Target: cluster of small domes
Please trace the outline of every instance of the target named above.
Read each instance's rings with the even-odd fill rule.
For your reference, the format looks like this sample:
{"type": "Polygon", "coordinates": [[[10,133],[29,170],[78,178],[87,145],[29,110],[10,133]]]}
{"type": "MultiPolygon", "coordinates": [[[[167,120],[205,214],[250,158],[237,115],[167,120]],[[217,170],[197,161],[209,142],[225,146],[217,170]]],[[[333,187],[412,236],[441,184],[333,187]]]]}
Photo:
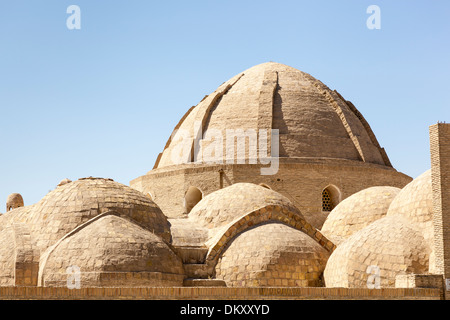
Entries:
{"type": "Polygon", "coordinates": [[[187,276],[182,262],[189,259],[179,255],[186,241],[195,247],[210,248],[202,263],[210,269],[209,275],[223,280],[229,286],[262,286],[275,285],[316,286],[322,285],[322,274],[333,246],[319,231],[309,225],[292,202],[277,192],[258,185],[247,183],[235,184],[206,196],[194,207],[187,218],[168,220],[156,204],[144,194],[110,179],[94,178],[90,177],[74,181],[64,180],[40,201],[34,205],[12,210],[1,218],[0,239],[9,244],[0,248],[0,260],[3,266],[0,270],[0,285],[16,285],[22,281],[29,285],[48,286],[65,286],[67,282],[67,269],[76,266],[81,272],[82,286],[181,286],[187,276]],[[23,258],[18,257],[16,253],[25,249],[14,239],[17,233],[27,236],[28,242],[23,244],[28,250],[23,258]],[[21,265],[25,269],[18,272],[17,265],[7,263],[15,259],[26,259],[31,262],[21,265]],[[236,277],[231,270],[245,268],[236,277]],[[17,275],[31,273],[29,278],[22,279],[17,275]]]}
{"type": "Polygon", "coordinates": [[[365,287],[373,269],[380,274],[380,287],[393,287],[397,275],[416,273],[432,273],[434,266],[432,215],[431,175],[429,170],[402,189],[391,187],[371,187],[348,197],[333,209],[320,232],[310,225],[290,200],[269,188],[249,183],[237,183],[207,195],[196,204],[186,218],[168,219],[151,198],[138,191],[109,179],[95,178],[83,178],[76,181],[64,180],[35,205],[23,207],[23,197],[18,194],[8,196],[9,211],[0,218],[0,247],[0,286],[22,283],[45,286],[64,286],[67,277],[66,268],[75,265],[82,269],[82,283],[86,286],[181,286],[187,275],[182,261],[195,259],[180,254],[183,247],[204,248],[208,251],[200,260],[210,270],[208,275],[222,280],[229,286],[298,286],[365,287]],[[22,265],[25,270],[17,270],[17,263],[12,265],[21,244],[14,239],[21,234],[27,237],[27,253],[22,255],[31,262],[22,265]],[[21,280],[20,275],[27,272],[33,276],[21,280]]]}
{"type": "Polygon", "coordinates": [[[326,285],[330,287],[366,287],[370,273],[367,269],[374,268],[378,270],[381,281],[381,287],[394,287],[396,276],[404,274],[415,274],[434,273],[433,233],[432,214],[431,171],[429,170],[400,190],[386,187],[370,188],[353,195],[340,203],[331,213],[322,230],[325,235],[339,243],[337,248],[331,255],[324,273],[326,285]]]}

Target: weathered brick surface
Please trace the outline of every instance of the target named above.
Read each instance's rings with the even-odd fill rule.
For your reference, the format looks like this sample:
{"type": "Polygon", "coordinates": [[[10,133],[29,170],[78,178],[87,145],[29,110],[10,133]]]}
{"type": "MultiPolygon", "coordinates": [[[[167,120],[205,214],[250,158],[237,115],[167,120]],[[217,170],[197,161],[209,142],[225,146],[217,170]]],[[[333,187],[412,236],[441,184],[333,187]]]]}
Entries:
{"type": "Polygon", "coordinates": [[[71,266],[77,266],[81,272],[81,285],[90,287],[115,285],[113,286],[174,286],[181,285],[184,278],[184,272],[181,260],[160,238],[149,231],[138,226],[130,221],[115,215],[106,215],[60,241],[55,247],[51,247],[43,255],[40,262],[40,284],[44,286],[67,286],[68,275],[66,269],[71,266]]]}
{"type": "MultiPolygon", "coordinates": [[[[322,157],[358,160],[385,165],[375,137],[369,134],[367,129],[358,117],[341,97],[310,75],[285,65],[271,62],[255,66],[237,75],[223,84],[212,94],[204,99],[191,111],[179,126],[180,130],[185,130],[193,135],[193,127],[196,121],[201,122],[204,132],[212,129],[221,131],[225,138],[225,131],[231,129],[278,129],[280,133],[280,157],[322,157]]],[[[159,168],[174,164],[171,154],[178,140],[177,135],[164,151],[158,166],[159,168]]],[[[227,152],[224,145],[223,157],[227,152]]],[[[232,153],[237,157],[236,151],[232,153]]]]}
{"type": "Polygon", "coordinates": [[[236,237],[227,247],[219,259],[215,269],[217,278],[225,280],[227,286],[236,287],[262,287],[266,286],[289,287],[307,287],[322,286],[322,273],[329,255],[329,253],[310,237],[302,232],[280,223],[269,223],[247,230],[236,237]]]}
{"type": "Polygon", "coordinates": [[[199,202],[190,213],[188,218],[176,219],[170,219],[172,227],[173,244],[177,252],[182,254],[183,261],[193,261],[193,263],[207,263],[201,270],[201,274],[207,273],[210,278],[214,276],[214,269],[219,258],[230,244],[244,233],[256,226],[262,225],[266,223],[283,223],[287,228],[291,227],[300,232],[327,252],[332,252],[336,246],[307,222],[296,207],[286,198],[274,191],[257,185],[246,183],[238,183],[212,193],[208,195],[199,202]],[[200,257],[203,251],[204,247],[207,252],[206,256],[200,257]],[[190,245],[194,250],[187,250],[190,245]]]}
{"type": "Polygon", "coordinates": [[[403,289],[388,288],[378,290],[342,288],[319,288],[315,287],[305,288],[286,288],[276,287],[254,288],[195,287],[172,287],[166,288],[156,287],[134,288],[117,287],[69,289],[65,287],[0,287],[0,299],[66,299],[70,300],[77,299],[103,299],[114,300],[142,299],[163,300],[177,299],[196,300],[270,300],[309,300],[313,299],[360,300],[441,300],[441,292],[437,289],[403,289]]]}
{"type": "Polygon", "coordinates": [[[430,249],[421,232],[403,217],[397,216],[387,216],[374,222],[365,228],[355,233],[338,246],[329,258],[324,273],[326,287],[338,287],[367,288],[369,273],[368,266],[379,267],[380,287],[394,287],[396,276],[400,274],[414,273],[419,274],[428,272],[430,249]]]}
{"type": "Polygon", "coordinates": [[[398,187],[373,187],[365,189],[351,196],[339,203],[337,207],[333,209],[320,231],[337,245],[356,232],[362,229],[377,220],[385,216],[391,203],[400,191],[398,187]]]}
{"type": "MultiPolygon", "coordinates": [[[[450,279],[450,124],[439,123],[430,127],[431,174],[433,197],[433,222],[434,238],[433,247],[435,251],[436,263],[436,273],[443,275],[444,279],[450,279]]],[[[449,294],[447,290],[446,296],[449,298],[449,294]]]]}
{"type": "Polygon", "coordinates": [[[39,250],[34,245],[33,236],[28,224],[14,222],[12,226],[14,233],[15,257],[15,273],[14,277],[16,286],[26,286],[37,285],[39,262],[39,250]]]}
{"type": "Polygon", "coordinates": [[[43,199],[36,203],[26,217],[25,222],[30,225],[36,241],[36,245],[42,252],[69,232],[90,219],[104,212],[112,210],[135,221],[146,228],[154,232],[168,242],[170,241],[170,226],[165,216],[155,203],[143,194],[131,188],[108,179],[87,178],[75,181],[56,188],[47,194],[43,199]]]}
{"type": "Polygon", "coordinates": [[[156,169],[143,176],[132,181],[131,186],[144,193],[150,193],[154,195],[153,199],[169,218],[176,218],[185,217],[184,199],[185,193],[191,185],[202,190],[203,197],[224,187],[243,182],[258,184],[264,183],[290,200],[313,226],[320,230],[329,212],[322,212],[322,190],[331,184],[339,189],[342,200],[355,193],[373,186],[390,186],[402,188],[409,183],[412,179],[390,168],[354,161],[333,159],[333,160],[322,159],[318,160],[306,159],[294,159],[280,158],[280,167],[278,173],[272,176],[262,176],[260,171],[263,166],[259,164],[251,165],[181,165],[171,169],[167,168],[156,169]],[[219,170],[223,170],[222,176],[219,170]]]}
{"type": "Polygon", "coordinates": [[[15,265],[14,261],[15,257],[15,248],[14,233],[11,225],[3,228],[0,232],[0,286],[11,286],[15,285],[14,277],[15,269],[15,265]]]}
{"type": "Polygon", "coordinates": [[[277,205],[289,211],[298,216],[303,217],[300,212],[289,199],[277,192],[251,183],[236,183],[226,188],[219,190],[208,195],[197,204],[190,213],[188,217],[199,225],[211,229],[219,228],[224,226],[235,220],[244,214],[260,208],[264,206],[277,205]]]}
{"type": "Polygon", "coordinates": [[[427,243],[431,250],[430,257],[430,265],[429,270],[432,274],[436,272],[435,265],[435,255],[433,245],[434,238],[433,221],[433,194],[431,186],[431,170],[428,170],[416,178],[401,190],[397,197],[392,202],[388,211],[387,216],[402,216],[418,228],[422,233],[427,243]]]}
{"type": "Polygon", "coordinates": [[[7,199],[6,206],[6,212],[10,211],[17,208],[25,206],[24,205],[24,201],[21,195],[17,193],[12,193],[14,194],[9,195],[7,199]]]}
{"type": "Polygon", "coordinates": [[[441,290],[443,286],[443,279],[442,275],[422,274],[405,274],[401,275],[397,275],[395,283],[395,288],[435,288],[441,290]]]}

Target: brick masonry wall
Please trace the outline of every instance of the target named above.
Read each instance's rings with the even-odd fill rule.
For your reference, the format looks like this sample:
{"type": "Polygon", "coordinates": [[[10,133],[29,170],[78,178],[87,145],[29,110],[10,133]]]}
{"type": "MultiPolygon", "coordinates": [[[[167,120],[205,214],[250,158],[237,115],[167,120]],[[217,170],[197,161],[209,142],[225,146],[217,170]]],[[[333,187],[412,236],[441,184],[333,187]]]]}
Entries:
{"type": "Polygon", "coordinates": [[[386,289],[360,289],[338,288],[278,288],[274,287],[260,288],[196,287],[176,287],[160,288],[156,287],[134,288],[92,288],[70,289],[63,287],[0,287],[0,299],[7,300],[30,299],[87,300],[140,300],[144,299],[153,300],[170,300],[174,299],[199,300],[308,300],[316,299],[363,300],[441,300],[441,291],[437,289],[409,289],[405,288],[397,289],[392,288],[386,289]]]}
{"type": "Polygon", "coordinates": [[[430,126],[430,142],[431,164],[433,199],[433,211],[434,241],[436,260],[436,273],[443,274],[445,279],[450,279],[450,124],[439,123],[434,125],[430,126]]]}
{"type": "Polygon", "coordinates": [[[307,220],[315,227],[320,229],[328,214],[322,211],[322,190],[331,184],[337,187],[341,193],[340,201],[361,190],[374,186],[391,186],[402,188],[413,179],[390,168],[374,165],[345,160],[318,160],[287,161],[281,159],[278,174],[271,176],[263,176],[260,171],[261,165],[253,165],[247,164],[237,165],[184,166],[173,170],[165,169],[154,170],[143,176],[131,181],[130,185],[137,190],[154,195],[154,200],[169,218],[175,218],[183,216],[184,209],[183,202],[185,193],[190,186],[195,186],[203,192],[203,196],[220,189],[221,181],[219,170],[223,169],[222,187],[226,187],[237,182],[263,183],[290,199],[300,210],[307,220]]]}

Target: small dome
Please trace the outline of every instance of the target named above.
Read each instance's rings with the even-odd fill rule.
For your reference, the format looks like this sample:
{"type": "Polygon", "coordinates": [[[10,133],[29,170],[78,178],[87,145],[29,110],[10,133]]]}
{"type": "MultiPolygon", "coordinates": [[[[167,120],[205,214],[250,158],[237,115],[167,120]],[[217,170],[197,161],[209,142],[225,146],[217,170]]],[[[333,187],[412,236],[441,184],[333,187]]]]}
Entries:
{"type": "Polygon", "coordinates": [[[414,273],[418,274],[427,273],[430,249],[421,232],[405,219],[399,216],[386,216],[355,233],[338,246],[336,250],[332,253],[327,263],[324,273],[326,287],[368,288],[369,274],[379,270],[380,282],[380,287],[395,287],[395,279],[397,275],[414,273]]]}
{"type": "Polygon", "coordinates": [[[387,214],[389,216],[400,215],[413,223],[426,223],[433,220],[433,211],[431,177],[431,170],[428,170],[415,179],[403,188],[396,198],[392,201],[387,214]]]}
{"type": "Polygon", "coordinates": [[[323,234],[337,245],[354,233],[362,229],[370,224],[386,215],[391,203],[400,191],[400,188],[385,186],[378,186],[365,189],[350,196],[337,205],[331,212],[327,218],[321,230],[323,234]]]}
{"type": "MultiPolygon", "coordinates": [[[[387,216],[401,216],[419,228],[422,232],[425,239],[434,251],[434,246],[433,205],[433,200],[431,174],[431,169],[426,171],[403,188],[398,195],[392,202],[388,211],[387,216]]],[[[435,256],[433,251],[430,260],[430,272],[435,273],[435,256]]]]}
{"type": "Polygon", "coordinates": [[[252,183],[237,183],[230,186],[212,193],[206,196],[199,202],[195,206],[189,214],[189,218],[196,222],[201,226],[212,229],[224,226],[247,213],[266,206],[273,205],[278,205],[297,215],[302,216],[298,209],[293,205],[289,199],[274,191],[252,183]]]}
{"type": "Polygon", "coordinates": [[[102,217],[75,233],[68,236],[54,246],[50,247],[41,258],[39,278],[42,286],[67,286],[67,277],[66,268],[76,266],[81,272],[81,287],[90,287],[108,286],[112,287],[123,286],[182,286],[184,275],[184,270],[181,260],[175,254],[159,237],[128,220],[114,215],[102,217]]]}
{"type": "Polygon", "coordinates": [[[87,178],[60,186],[49,193],[35,205],[29,214],[28,222],[32,227],[33,232],[36,236],[38,248],[42,251],[54,243],[72,230],[95,216],[108,211],[114,211],[129,218],[143,227],[163,238],[166,242],[170,242],[170,226],[165,216],[156,204],[141,192],[109,179],[87,178]]]}
{"type": "Polygon", "coordinates": [[[24,201],[22,196],[18,193],[14,193],[10,195],[7,197],[6,209],[7,212],[15,209],[24,206],[24,201]]]}
{"type": "Polygon", "coordinates": [[[267,223],[247,230],[240,234],[232,241],[219,259],[216,268],[216,278],[224,280],[229,287],[263,287],[267,286],[286,287],[293,287],[322,286],[322,275],[329,253],[314,240],[303,232],[281,223],[267,223]]]}

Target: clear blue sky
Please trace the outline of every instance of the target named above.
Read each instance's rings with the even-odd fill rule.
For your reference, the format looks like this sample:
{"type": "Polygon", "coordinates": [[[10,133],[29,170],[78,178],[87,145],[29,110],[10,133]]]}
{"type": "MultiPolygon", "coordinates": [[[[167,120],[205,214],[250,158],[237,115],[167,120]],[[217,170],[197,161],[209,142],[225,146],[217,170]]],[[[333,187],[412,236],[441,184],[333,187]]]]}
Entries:
{"type": "Polygon", "coordinates": [[[416,1],[347,0],[311,1],[248,1],[93,1],[73,0],[19,1],[1,1],[0,8],[0,212],[5,212],[6,197],[13,192],[21,192],[27,205],[37,202],[63,178],[77,179],[88,176],[108,177],[125,184],[150,170],[177,122],[185,112],[227,79],[254,65],[269,61],[283,63],[309,73],[353,102],[369,123],[397,170],[415,177],[430,167],[428,127],[438,121],[450,121],[450,0],[416,1]],[[67,7],[73,3],[81,8],[81,30],[70,30],[66,27],[67,7]],[[381,30],[368,30],[366,8],[373,3],[381,8],[381,30]]]}

